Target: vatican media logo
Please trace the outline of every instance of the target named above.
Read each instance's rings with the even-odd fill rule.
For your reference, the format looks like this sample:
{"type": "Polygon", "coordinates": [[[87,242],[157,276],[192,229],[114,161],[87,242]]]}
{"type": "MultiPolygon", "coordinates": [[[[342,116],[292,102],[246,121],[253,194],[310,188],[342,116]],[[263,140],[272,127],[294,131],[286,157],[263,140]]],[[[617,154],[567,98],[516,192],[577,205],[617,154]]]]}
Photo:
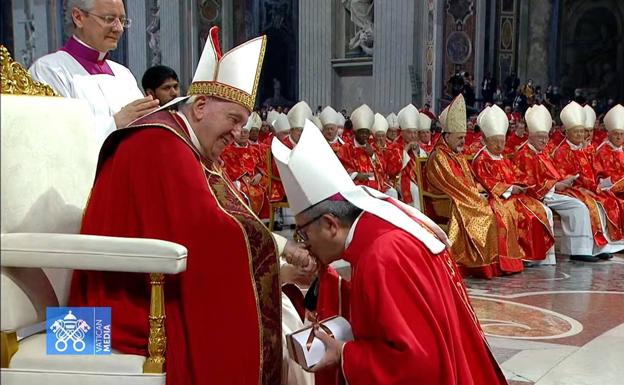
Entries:
{"type": "Polygon", "coordinates": [[[60,355],[108,355],[112,353],[111,339],[112,335],[111,324],[111,307],[47,307],[46,321],[47,331],[46,342],[47,354],[60,355]]]}

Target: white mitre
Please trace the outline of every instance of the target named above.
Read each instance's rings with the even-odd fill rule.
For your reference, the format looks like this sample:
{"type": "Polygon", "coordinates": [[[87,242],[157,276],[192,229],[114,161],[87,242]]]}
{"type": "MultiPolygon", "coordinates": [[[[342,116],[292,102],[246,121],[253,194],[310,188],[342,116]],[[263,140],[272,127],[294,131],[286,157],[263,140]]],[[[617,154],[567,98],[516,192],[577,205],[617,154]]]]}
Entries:
{"type": "Polygon", "coordinates": [[[306,119],[310,120],[313,115],[312,111],[309,106],[305,101],[300,101],[293,106],[288,112],[287,115],[291,128],[303,128],[305,123],[306,119]]]}
{"type": "Polygon", "coordinates": [[[391,113],[385,117],[388,123],[389,128],[397,129],[400,127],[397,115],[395,113],[391,113]]]}
{"type": "Polygon", "coordinates": [[[585,112],[583,108],[576,101],[572,101],[561,110],[560,115],[560,119],[564,126],[566,130],[577,128],[585,128],[585,112]]]}
{"type": "Polygon", "coordinates": [[[607,131],[624,131],[624,108],[621,104],[617,104],[608,111],[605,115],[603,119],[604,124],[607,131]]]}
{"type": "Polygon", "coordinates": [[[362,129],[366,129],[370,130],[372,128],[374,121],[374,113],[367,104],[363,104],[352,112],[350,118],[353,125],[353,130],[356,131],[362,129]]]}
{"type": "Polygon", "coordinates": [[[401,109],[398,114],[398,122],[401,130],[411,130],[413,131],[418,130],[419,115],[419,111],[414,105],[410,103],[401,109]]]}
{"type": "Polygon", "coordinates": [[[218,38],[219,27],[212,27],[199,60],[193,79],[186,96],[176,98],[152,112],[160,111],[189,98],[194,95],[212,96],[242,105],[249,111],[253,110],[255,102],[262,64],[266,47],[266,36],[258,37],[241,44],[222,55],[218,38]]]}
{"type": "Polygon", "coordinates": [[[339,113],[334,110],[331,106],[328,106],[324,108],[320,114],[320,120],[322,124],[323,127],[327,125],[334,125],[338,126],[340,122],[339,113]]]}
{"type": "Polygon", "coordinates": [[[432,119],[426,114],[419,112],[418,118],[418,122],[417,126],[419,131],[430,131],[432,123],[432,119]]]}
{"type": "Polygon", "coordinates": [[[594,110],[591,106],[587,105],[586,104],[583,108],[585,114],[584,127],[587,129],[593,129],[596,119],[596,114],[594,110]]]}
{"type": "Polygon", "coordinates": [[[379,113],[374,114],[374,121],[373,125],[371,129],[372,134],[374,134],[380,132],[385,134],[388,130],[388,123],[385,117],[379,113]]]}
{"type": "MultiPolygon", "coordinates": [[[[297,215],[314,205],[330,198],[345,199],[357,207],[378,217],[410,233],[422,242],[432,253],[437,254],[445,250],[448,241],[446,235],[436,224],[423,214],[412,207],[395,200],[393,200],[399,207],[387,200],[392,199],[376,190],[363,186],[356,186],[319,130],[313,129],[304,129],[298,144],[292,151],[278,140],[274,139],[272,143],[272,150],[279,172],[281,180],[286,192],[291,210],[297,215]],[[423,223],[427,228],[410,218],[406,211],[423,223]]],[[[305,126],[312,126],[312,122],[307,121],[305,126]]]]}
{"type": "Polygon", "coordinates": [[[488,138],[494,136],[505,136],[508,130],[509,122],[507,115],[501,108],[496,105],[494,105],[486,110],[479,123],[479,127],[480,127],[485,137],[488,138]]]}
{"type": "Polygon", "coordinates": [[[291,128],[289,121],[286,115],[282,113],[279,113],[279,114],[273,123],[274,132],[277,134],[278,133],[285,132],[289,132],[291,128]]]}
{"type": "Polygon", "coordinates": [[[527,127],[529,133],[549,133],[552,127],[552,117],[549,111],[545,106],[541,105],[535,105],[527,110],[525,113],[525,119],[527,127]]]}

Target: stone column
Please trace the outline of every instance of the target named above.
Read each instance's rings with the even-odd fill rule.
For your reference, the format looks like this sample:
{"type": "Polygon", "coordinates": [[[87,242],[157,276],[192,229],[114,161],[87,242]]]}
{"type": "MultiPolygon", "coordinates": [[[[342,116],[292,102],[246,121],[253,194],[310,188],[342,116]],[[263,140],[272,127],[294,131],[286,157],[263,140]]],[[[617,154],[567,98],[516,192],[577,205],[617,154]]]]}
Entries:
{"type": "MultiPolygon", "coordinates": [[[[396,112],[405,105],[412,101],[412,79],[410,75],[410,66],[414,65],[414,44],[415,2],[411,0],[395,0],[391,1],[375,1],[374,6],[374,37],[373,70],[373,99],[371,107],[377,112],[386,114],[392,111],[396,112]]],[[[417,65],[419,71],[414,71],[414,75],[421,79],[420,65],[417,65]]]]}
{"type": "Polygon", "coordinates": [[[127,17],[132,20],[132,24],[130,28],[126,30],[128,46],[128,66],[131,71],[139,83],[139,87],[141,88],[140,84],[142,75],[148,67],[146,27],[146,15],[149,10],[146,10],[146,5],[149,1],[131,1],[126,3],[126,9],[127,17]]]}
{"type": "Polygon", "coordinates": [[[313,109],[318,105],[326,106],[332,103],[332,78],[333,72],[332,65],[333,21],[332,12],[334,3],[330,0],[317,0],[313,1],[299,1],[299,21],[298,32],[299,36],[298,71],[299,75],[298,86],[299,92],[298,99],[306,101],[313,109]]]}
{"type": "Polygon", "coordinates": [[[550,34],[550,28],[552,7],[551,0],[530,0],[529,11],[529,27],[527,65],[527,79],[532,78],[535,85],[541,85],[543,93],[549,81],[548,68],[549,58],[549,46],[551,37],[550,34]]]}
{"type": "Polygon", "coordinates": [[[196,25],[196,2],[192,0],[182,0],[180,1],[161,1],[160,16],[160,41],[162,56],[162,64],[171,67],[178,73],[183,90],[185,92],[192,79],[200,54],[198,46],[198,33],[196,25]]]}
{"type": "Polygon", "coordinates": [[[434,30],[433,28],[434,42],[433,50],[434,52],[433,67],[434,71],[433,76],[433,81],[432,108],[435,114],[439,114],[442,110],[439,106],[438,100],[444,95],[444,84],[445,84],[443,63],[444,53],[444,9],[446,0],[435,0],[434,2],[435,6],[433,20],[434,18],[434,30]]]}
{"type": "MultiPolygon", "coordinates": [[[[475,37],[475,49],[474,80],[474,89],[476,98],[479,99],[482,97],[481,92],[481,85],[484,75],[485,49],[487,42],[485,41],[486,9],[486,0],[476,0],[475,5],[476,20],[475,37]]],[[[479,104],[475,104],[477,107],[479,104]]]]}

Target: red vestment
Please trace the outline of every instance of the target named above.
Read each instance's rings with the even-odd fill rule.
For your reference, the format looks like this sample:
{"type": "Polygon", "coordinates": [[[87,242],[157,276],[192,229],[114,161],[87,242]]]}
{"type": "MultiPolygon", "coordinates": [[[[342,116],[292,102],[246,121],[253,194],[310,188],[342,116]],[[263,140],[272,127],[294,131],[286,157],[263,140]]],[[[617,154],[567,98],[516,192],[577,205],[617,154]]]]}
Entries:
{"type": "MultiPolygon", "coordinates": [[[[188,249],[187,269],[184,273],[165,277],[166,333],[167,337],[166,368],[168,384],[228,384],[271,385],[281,383],[282,350],[281,339],[281,297],[277,251],[272,236],[243,202],[217,165],[212,164],[194,148],[184,122],[174,112],[162,111],[142,118],[131,127],[112,133],[102,147],[95,183],[83,218],[81,233],[99,235],[161,239],[181,244],[188,249]]],[[[86,271],[75,271],[69,301],[71,306],[112,306],[112,322],[113,348],[126,353],[146,356],[149,332],[150,287],[148,274],[86,271]]]]}
{"type": "Polygon", "coordinates": [[[240,191],[249,199],[251,208],[259,217],[265,205],[268,205],[268,201],[265,187],[260,183],[253,185],[250,180],[257,174],[263,174],[262,170],[265,168],[266,159],[258,146],[253,146],[249,144],[244,147],[233,144],[225,149],[221,155],[226,173],[231,180],[240,183],[240,191]]]}
{"type": "Polygon", "coordinates": [[[612,192],[623,197],[624,191],[624,152],[621,147],[618,149],[614,148],[610,141],[606,141],[598,147],[594,160],[594,168],[598,178],[610,178],[614,186],[611,189],[612,192]]]}
{"type": "MultiPolygon", "coordinates": [[[[274,160],[272,160],[272,173],[271,171],[272,178],[271,183],[272,185],[269,197],[270,202],[282,202],[286,200],[285,190],[283,186],[279,175],[279,171],[276,164],[274,160]]],[[[281,142],[290,149],[293,149],[295,145],[290,138],[290,136],[286,136],[281,142]]],[[[270,146],[268,150],[270,152],[270,146]]]]}
{"type": "Polygon", "coordinates": [[[372,146],[376,157],[381,162],[383,171],[384,178],[383,189],[386,190],[389,188],[394,187],[402,168],[402,150],[400,146],[393,144],[387,142],[383,147],[378,146],[375,141],[372,146]]]}
{"type": "Polygon", "coordinates": [[[555,150],[564,142],[566,138],[564,133],[560,130],[553,130],[555,131],[550,131],[552,132],[550,136],[549,141],[543,151],[550,156],[554,155],[555,150]]]}
{"type": "MultiPolygon", "coordinates": [[[[519,179],[529,186],[527,193],[532,196],[541,201],[554,187],[557,182],[561,181],[566,178],[559,173],[552,160],[546,151],[539,152],[535,152],[528,143],[520,148],[513,159],[519,179]]],[[[605,245],[607,241],[603,233],[596,201],[592,198],[590,194],[585,193],[579,189],[571,187],[557,193],[579,199],[585,204],[589,211],[594,240],[597,245],[605,245]]]]}
{"type": "Polygon", "coordinates": [[[607,141],[608,133],[606,130],[600,129],[595,129],[593,133],[592,144],[593,144],[595,148],[598,148],[606,139],[607,141]]]}
{"type": "Polygon", "coordinates": [[[339,159],[349,174],[356,173],[361,173],[370,174],[371,176],[367,181],[360,181],[354,180],[356,185],[365,185],[369,187],[380,191],[384,191],[385,179],[382,162],[376,157],[368,155],[365,150],[365,147],[356,146],[355,141],[352,140],[345,143],[340,149],[339,153],[337,154],[339,159]]]}
{"type": "Polygon", "coordinates": [[[334,142],[328,142],[335,154],[338,154],[341,148],[344,144],[344,142],[340,137],[336,137],[333,141],[334,142]]]}
{"type": "Polygon", "coordinates": [[[350,385],[373,384],[413,385],[494,385],[507,383],[488,346],[475,314],[471,307],[459,273],[448,250],[435,256],[414,236],[369,213],[364,213],[355,225],[354,235],[343,256],[352,266],[350,299],[351,303],[351,324],[355,340],[344,346],[342,365],[346,380],[350,385]]]}
{"type": "Polygon", "coordinates": [[[452,151],[444,140],[440,140],[427,160],[425,188],[436,194],[447,194],[451,200],[451,213],[448,228],[452,254],[464,274],[471,274],[488,279],[500,275],[504,272],[514,272],[521,271],[523,267],[521,260],[524,254],[518,243],[515,212],[504,207],[497,201],[483,198],[473,176],[472,171],[465,157],[452,151]]]}
{"type": "MultiPolygon", "coordinates": [[[[583,149],[573,149],[566,139],[555,152],[553,160],[561,175],[580,175],[575,181],[573,186],[578,188],[587,196],[592,200],[600,203],[604,209],[606,215],[608,232],[612,240],[616,241],[624,239],[624,204],[617,198],[613,192],[598,192],[597,178],[593,167],[595,163],[593,154],[583,149]]],[[[583,200],[587,205],[594,204],[592,201],[583,200]]]]}
{"type": "Polygon", "coordinates": [[[513,185],[521,186],[525,184],[517,176],[517,172],[510,160],[505,158],[497,159],[493,158],[485,148],[473,159],[472,166],[476,176],[482,185],[488,191],[490,200],[496,200],[503,206],[516,212],[517,216],[518,240],[525,253],[525,259],[536,260],[544,260],[549,249],[554,245],[554,238],[544,206],[537,199],[525,194],[514,194],[505,199],[502,195],[513,185]]]}
{"type": "Polygon", "coordinates": [[[503,153],[506,155],[510,154],[514,154],[522,144],[526,142],[528,138],[528,134],[525,132],[524,136],[519,136],[515,133],[511,133],[506,139],[505,149],[503,153]]]}
{"type": "Polygon", "coordinates": [[[468,155],[474,155],[484,146],[481,140],[482,136],[481,132],[468,131],[466,134],[463,154],[468,155]]]}

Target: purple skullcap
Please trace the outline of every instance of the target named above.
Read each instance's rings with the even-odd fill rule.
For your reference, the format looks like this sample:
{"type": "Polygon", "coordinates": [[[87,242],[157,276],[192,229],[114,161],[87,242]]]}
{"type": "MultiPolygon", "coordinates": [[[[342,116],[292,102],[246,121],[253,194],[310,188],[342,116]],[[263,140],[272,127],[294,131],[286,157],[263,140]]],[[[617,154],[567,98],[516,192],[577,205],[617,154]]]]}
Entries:
{"type": "Polygon", "coordinates": [[[339,193],[337,193],[326,199],[329,201],[343,201],[347,200],[339,193]]]}

